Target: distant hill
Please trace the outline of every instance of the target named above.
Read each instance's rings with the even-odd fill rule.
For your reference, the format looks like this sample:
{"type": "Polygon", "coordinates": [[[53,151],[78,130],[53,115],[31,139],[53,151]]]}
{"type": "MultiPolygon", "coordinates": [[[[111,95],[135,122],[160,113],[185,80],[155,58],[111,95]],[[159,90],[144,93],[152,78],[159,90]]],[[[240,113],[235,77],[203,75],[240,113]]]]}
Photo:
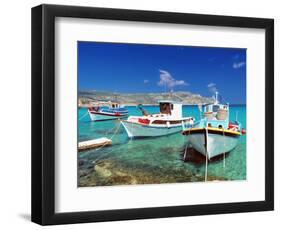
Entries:
{"type": "Polygon", "coordinates": [[[183,92],[185,91],[180,92],[166,93],[115,93],[102,91],[88,90],[79,90],[79,105],[85,105],[91,102],[102,101],[117,101],[122,104],[126,105],[149,104],[157,104],[159,100],[166,100],[164,99],[170,100],[179,101],[185,104],[198,104],[209,103],[214,100],[210,97],[203,97],[198,94],[193,94],[189,92],[183,92]]]}

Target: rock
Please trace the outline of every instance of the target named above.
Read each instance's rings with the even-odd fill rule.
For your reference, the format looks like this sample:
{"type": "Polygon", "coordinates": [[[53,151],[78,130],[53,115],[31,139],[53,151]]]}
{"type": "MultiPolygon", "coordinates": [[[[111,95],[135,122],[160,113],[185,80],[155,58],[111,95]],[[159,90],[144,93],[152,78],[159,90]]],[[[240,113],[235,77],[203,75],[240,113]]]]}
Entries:
{"type": "Polygon", "coordinates": [[[94,166],[95,171],[101,176],[104,177],[110,177],[112,174],[111,170],[110,170],[107,168],[108,164],[104,163],[102,164],[98,164],[94,166]]]}
{"type": "Polygon", "coordinates": [[[79,177],[83,177],[87,175],[87,171],[85,170],[80,170],[79,173],[79,177]]]}
{"type": "Polygon", "coordinates": [[[85,161],[83,160],[79,160],[78,165],[80,166],[84,165],[85,161]]]}

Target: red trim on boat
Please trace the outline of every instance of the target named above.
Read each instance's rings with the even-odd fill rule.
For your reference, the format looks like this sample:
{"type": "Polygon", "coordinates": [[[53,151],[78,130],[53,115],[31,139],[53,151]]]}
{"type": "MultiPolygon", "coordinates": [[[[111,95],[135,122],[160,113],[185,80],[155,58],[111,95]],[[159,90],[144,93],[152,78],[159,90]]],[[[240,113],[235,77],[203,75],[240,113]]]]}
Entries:
{"type": "Polygon", "coordinates": [[[149,119],[145,119],[139,118],[138,121],[139,123],[144,124],[149,124],[150,122],[150,120],[149,119]]]}
{"type": "Polygon", "coordinates": [[[228,129],[229,127],[229,129],[236,128],[238,129],[239,127],[237,124],[233,123],[229,123],[228,129]]]}
{"type": "Polygon", "coordinates": [[[92,114],[94,114],[108,116],[116,116],[114,117],[118,116],[117,117],[127,116],[127,114],[123,114],[123,115],[119,113],[112,114],[104,113],[93,111],[88,111],[92,114]]]}

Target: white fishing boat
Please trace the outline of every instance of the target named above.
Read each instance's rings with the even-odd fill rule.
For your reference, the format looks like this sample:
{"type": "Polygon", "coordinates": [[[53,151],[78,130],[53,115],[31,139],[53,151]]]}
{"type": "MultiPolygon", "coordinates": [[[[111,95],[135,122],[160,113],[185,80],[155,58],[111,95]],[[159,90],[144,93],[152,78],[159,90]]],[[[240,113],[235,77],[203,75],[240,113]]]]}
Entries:
{"type": "Polygon", "coordinates": [[[118,119],[123,118],[128,116],[128,110],[116,102],[109,102],[98,103],[97,105],[92,107],[88,108],[88,113],[92,121],[101,121],[118,119]]]}
{"type": "Polygon", "coordinates": [[[221,154],[229,152],[237,146],[240,136],[246,132],[241,126],[240,122],[236,121],[233,123],[229,122],[229,104],[223,104],[219,103],[218,98],[218,93],[216,93],[215,98],[215,102],[211,104],[203,105],[203,115],[202,119],[195,123],[193,127],[188,127],[181,133],[187,137],[187,143],[193,148],[200,153],[206,156],[210,159],[221,154]]]}
{"type": "Polygon", "coordinates": [[[191,126],[194,122],[194,117],[182,117],[182,104],[179,102],[175,102],[166,100],[168,101],[160,101],[159,104],[160,113],[156,114],[149,114],[144,110],[142,106],[139,106],[143,113],[143,116],[131,116],[126,120],[120,120],[125,129],[127,133],[128,137],[132,138],[145,137],[154,137],[167,135],[175,133],[182,131],[182,126],[191,126]]]}

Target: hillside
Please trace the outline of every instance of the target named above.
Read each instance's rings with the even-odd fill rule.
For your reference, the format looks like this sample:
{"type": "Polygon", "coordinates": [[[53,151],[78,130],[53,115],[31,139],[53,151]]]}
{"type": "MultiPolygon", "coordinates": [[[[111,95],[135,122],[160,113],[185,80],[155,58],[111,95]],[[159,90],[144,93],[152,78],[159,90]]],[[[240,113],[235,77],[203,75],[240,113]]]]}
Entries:
{"type": "Polygon", "coordinates": [[[92,102],[101,101],[117,101],[122,104],[126,105],[149,104],[157,104],[159,100],[163,100],[167,99],[170,100],[179,101],[185,104],[199,104],[212,102],[212,97],[203,97],[198,94],[193,94],[189,92],[183,92],[163,93],[134,93],[136,94],[128,93],[115,93],[99,91],[91,90],[80,90],[79,93],[79,105],[83,106],[88,104],[92,102]]]}

